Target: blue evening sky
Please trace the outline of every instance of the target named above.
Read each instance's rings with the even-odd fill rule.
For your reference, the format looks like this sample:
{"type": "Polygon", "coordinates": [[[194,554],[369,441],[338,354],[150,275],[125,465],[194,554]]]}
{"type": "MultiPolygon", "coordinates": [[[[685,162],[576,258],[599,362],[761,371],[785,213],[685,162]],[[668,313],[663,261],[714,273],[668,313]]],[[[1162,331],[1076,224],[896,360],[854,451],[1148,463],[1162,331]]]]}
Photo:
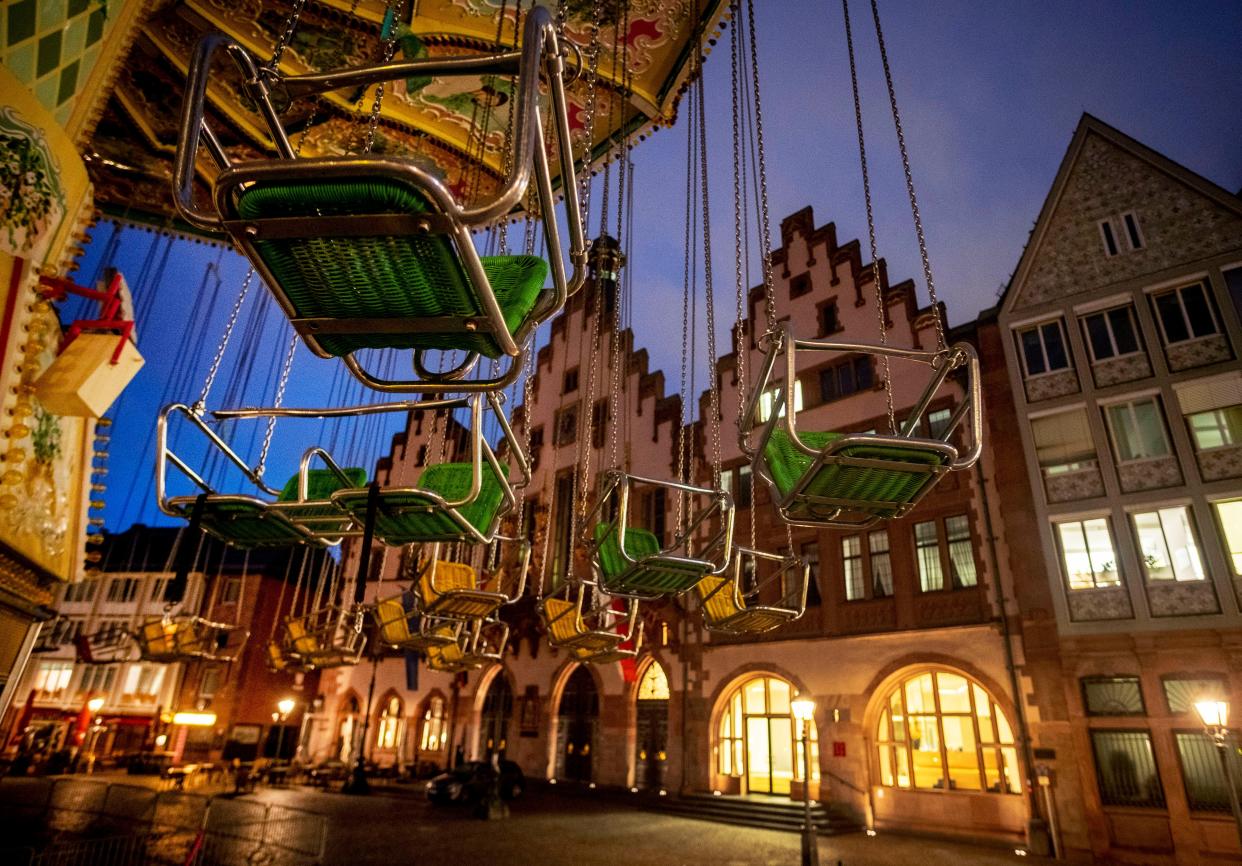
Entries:
{"type": "MultiPolygon", "coordinates": [[[[981,2],[884,0],[881,9],[936,282],[952,323],[961,323],[991,305],[1014,268],[1081,113],[1087,111],[1235,193],[1242,188],[1242,74],[1237,59],[1242,37],[1242,2],[981,2]]],[[[112,244],[113,226],[101,222],[77,276],[90,279],[106,257],[127,273],[141,313],[137,328],[147,364],[116,409],[107,498],[107,528],[119,531],[135,521],[156,522],[153,487],[155,418],[162,403],[196,398],[247,268],[240,256],[201,244],[163,239],[138,229],[125,229],[112,244]],[[215,299],[204,269],[218,261],[221,280],[215,299]]],[[[840,242],[867,237],[840,2],[760,0],[759,38],[773,230],[785,215],[812,204],[818,223],[836,221],[840,242]]],[[[680,308],[686,144],[683,124],[652,136],[636,148],[631,274],[636,337],[675,390],[680,350],[680,308]]],[[[893,281],[911,277],[924,288],[868,4],[856,1],[851,10],[859,62],[880,249],[893,281]]],[[[728,30],[706,63],[713,239],[721,347],[733,308],[733,243],[728,30]]],[[[270,401],[290,332],[257,284],[244,307],[210,404],[270,401]]],[[[324,425],[283,421],[276,427],[268,478],[277,487],[294,471],[299,454],[310,444],[329,440],[351,462],[367,466],[384,453],[400,418],[324,425]]],[[[370,400],[341,376],[337,363],[313,358],[299,345],[286,401],[290,405],[370,400]]],[[[253,460],[262,442],[262,427],[251,422],[234,441],[253,460]]],[[[202,453],[185,432],[176,440],[191,458],[202,453]]]]}

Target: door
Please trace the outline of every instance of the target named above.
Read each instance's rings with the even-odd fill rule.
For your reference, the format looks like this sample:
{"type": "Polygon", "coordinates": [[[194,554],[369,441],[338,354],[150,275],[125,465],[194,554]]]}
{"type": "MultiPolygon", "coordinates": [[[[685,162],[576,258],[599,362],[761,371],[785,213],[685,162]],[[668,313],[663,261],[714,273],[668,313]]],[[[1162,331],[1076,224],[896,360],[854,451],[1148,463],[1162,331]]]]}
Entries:
{"type": "Polygon", "coordinates": [[[579,665],[571,674],[562,694],[558,710],[558,731],[557,776],[572,781],[588,782],[592,780],[593,753],[595,749],[595,733],[598,717],[598,695],[593,678],[587,667],[579,665]]]}

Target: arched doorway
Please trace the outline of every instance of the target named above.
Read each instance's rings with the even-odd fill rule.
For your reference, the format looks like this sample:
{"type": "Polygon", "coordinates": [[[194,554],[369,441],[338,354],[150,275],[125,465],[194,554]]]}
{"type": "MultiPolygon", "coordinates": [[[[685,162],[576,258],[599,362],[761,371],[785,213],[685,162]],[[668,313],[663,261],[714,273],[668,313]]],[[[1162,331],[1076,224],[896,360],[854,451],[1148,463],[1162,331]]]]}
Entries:
{"type": "Polygon", "coordinates": [[[595,683],[590,671],[585,665],[578,665],[571,673],[562,692],[558,708],[556,777],[574,781],[590,782],[592,778],[592,763],[599,710],[599,699],[595,683]]]}
{"type": "MultiPolygon", "coordinates": [[[[790,794],[793,781],[802,779],[800,731],[792,716],[791,701],[797,690],[788,681],[774,676],[758,675],[744,681],[726,696],[718,728],[718,772],[723,776],[738,780],[739,793],[790,794]]],[[[811,725],[811,763],[813,780],[818,778],[818,741],[816,729],[811,725]]]]}
{"type": "Polygon", "coordinates": [[[497,752],[503,758],[507,745],[507,739],[513,708],[513,692],[508,680],[502,671],[493,678],[482,706],[480,724],[480,750],[486,758],[497,752]]]}
{"type": "Polygon", "coordinates": [[[667,676],[658,661],[653,659],[644,672],[637,688],[635,786],[651,790],[663,790],[667,760],[668,714],[670,693],[667,676]]]}

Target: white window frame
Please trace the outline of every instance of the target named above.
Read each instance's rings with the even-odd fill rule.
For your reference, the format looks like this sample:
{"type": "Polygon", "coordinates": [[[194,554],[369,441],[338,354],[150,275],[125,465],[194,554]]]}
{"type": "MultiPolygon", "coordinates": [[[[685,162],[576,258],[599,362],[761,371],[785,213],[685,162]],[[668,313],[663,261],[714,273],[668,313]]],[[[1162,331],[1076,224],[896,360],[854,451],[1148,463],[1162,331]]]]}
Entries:
{"type": "Polygon", "coordinates": [[[1153,316],[1159,328],[1164,346],[1185,344],[1222,335],[1224,331],[1214,302],[1210,280],[1205,276],[1188,281],[1179,281],[1171,288],[1163,288],[1150,292],[1153,316]],[[1187,314],[1182,292],[1187,289],[1198,285],[1203,289],[1208,311],[1215,329],[1212,333],[1199,336],[1195,335],[1187,314]],[[1171,342],[1168,337],[1158,303],[1159,298],[1171,294],[1176,295],[1186,329],[1190,335],[1187,339],[1171,342]]]}
{"type": "Polygon", "coordinates": [[[1074,369],[1073,358],[1063,318],[1059,317],[1040,320],[1036,322],[1015,326],[1013,330],[1016,337],[1016,346],[1025,379],[1030,380],[1045,376],[1053,375],[1074,369]],[[1063,368],[1051,369],[1048,360],[1048,356],[1043,328],[1051,324],[1055,325],[1060,331],[1063,349],[1067,363],[1063,368]],[[1024,332],[1035,330],[1038,335],[1045,366],[1044,372],[1032,374],[1028,369],[1023,337],[1024,332]]]}
{"type": "Polygon", "coordinates": [[[862,537],[859,533],[841,537],[842,573],[846,601],[859,601],[867,598],[866,585],[866,571],[863,560],[862,537]]]}
{"type": "Polygon", "coordinates": [[[1139,562],[1145,578],[1149,583],[1168,584],[1196,583],[1206,581],[1207,573],[1197,529],[1193,510],[1188,503],[1176,503],[1167,505],[1149,506],[1129,512],[1128,517],[1139,562]],[[1169,567],[1174,574],[1170,577],[1152,577],[1147,564],[1140,531],[1137,520],[1140,516],[1155,515],[1159,526],[1161,541],[1169,567]],[[1187,565],[1192,576],[1181,576],[1169,539],[1169,531],[1166,525],[1166,512],[1179,512],[1184,516],[1191,551],[1196,562],[1187,565]]]}
{"type": "Polygon", "coordinates": [[[1133,303],[1126,303],[1081,314],[1079,317],[1088,354],[1093,364],[1142,354],[1144,349],[1133,303]],[[1137,347],[1131,352],[1122,353],[1118,349],[1117,340],[1108,314],[1119,309],[1126,309],[1129,313],[1137,347]],[[1088,328],[1087,319],[1095,316],[1100,316],[1105,324],[1109,341],[1113,349],[1113,354],[1106,358],[1098,358],[1095,354],[1094,346],[1088,328]]]}
{"type": "Polygon", "coordinates": [[[1184,416],[1192,443],[1195,447],[1197,453],[1203,453],[1225,448],[1234,447],[1242,443],[1242,429],[1235,431],[1228,423],[1223,421],[1226,412],[1230,410],[1242,410],[1242,404],[1215,408],[1189,414],[1184,416]],[[1221,432],[1222,443],[1218,445],[1206,446],[1201,446],[1196,435],[1195,428],[1192,419],[1208,415],[1214,416],[1215,428],[1221,432]]]}
{"type": "Polygon", "coordinates": [[[1108,431],[1114,459],[1118,465],[1127,465],[1152,460],[1164,459],[1174,455],[1173,444],[1171,440],[1161,401],[1157,392],[1150,392],[1100,405],[1104,413],[1105,425],[1108,431]],[[1151,401],[1156,407],[1160,422],[1160,427],[1166,450],[1164,454],[1145,456],[1123,460],[1120,454],[1119,443],[1112,419],[1112,409],[1119,407],[1127,407],[1131,422],[1138,428],[1133,409],[1135,403],[1151,401]]]}
{"type": "Polygon", "coordinates": [[[1131,252],[1146,248],[1145,237],[1139,220],[1136,211],[1131,210],[1121,213],[1121,221],[1127,246],[1131,252]],[[1134,241],[1136,236],[1138,240],[1137,246],[1134,241]],[[1131,233],[1131,226],[1134,232],[1131,233]]]}
{"type": "Polygon", "coordinates": [[[1239,521],[1239,529],[1235,540],[1238,545],[1238,550],[1234,550],[1230,540],[1230,535],[1221,512],[1221,506],[1235,506],[1242,510],[1242,498],[1234,497],[1210,501],[1216,527],[1225,558],[1233,573],[1234,579],[1242,577],[1242,520],[1239,521]]]}
{"type": "Polygon", "coordinates": [[[1053,521],[1052,527],[1066,591],[1071,593],[1104,589],[1119,589],[1125,586],[1116,541],[1108,514],[1088,514],[1080,516],[1053,521]],[[1075,585],[1071,581],[1071,569],[1067,560],[1061,527],[1076,524],[1080,533],[1091,571],[1091,586],[1075,585]],[[1107,570],[1097,571],[1096,564],[1087,535],[1087,522],[1101,521],[1111,546],[1114,580],[1102,583],[1097,575],[1108,574],[1107,570]]]}

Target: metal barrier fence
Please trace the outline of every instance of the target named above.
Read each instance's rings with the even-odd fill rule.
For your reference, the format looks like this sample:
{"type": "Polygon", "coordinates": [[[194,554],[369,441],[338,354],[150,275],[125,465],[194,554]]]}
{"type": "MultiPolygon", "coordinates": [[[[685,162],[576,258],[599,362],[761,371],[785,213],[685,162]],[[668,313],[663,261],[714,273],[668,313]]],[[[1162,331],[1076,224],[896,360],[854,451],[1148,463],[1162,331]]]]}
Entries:
{"type": "Polygon", "coordinates": [[[323,816],[293,808],[254,801],[155,790],[140,786],[71,779],[14,779],[0,781],[0,839],[14,848],[0,848],[0,863],[18,866],[126,866],[149,863],[161,866],[249,866],[258,862],[275,866],[316,866],[322,862],[327,826],[323,816]]]}

